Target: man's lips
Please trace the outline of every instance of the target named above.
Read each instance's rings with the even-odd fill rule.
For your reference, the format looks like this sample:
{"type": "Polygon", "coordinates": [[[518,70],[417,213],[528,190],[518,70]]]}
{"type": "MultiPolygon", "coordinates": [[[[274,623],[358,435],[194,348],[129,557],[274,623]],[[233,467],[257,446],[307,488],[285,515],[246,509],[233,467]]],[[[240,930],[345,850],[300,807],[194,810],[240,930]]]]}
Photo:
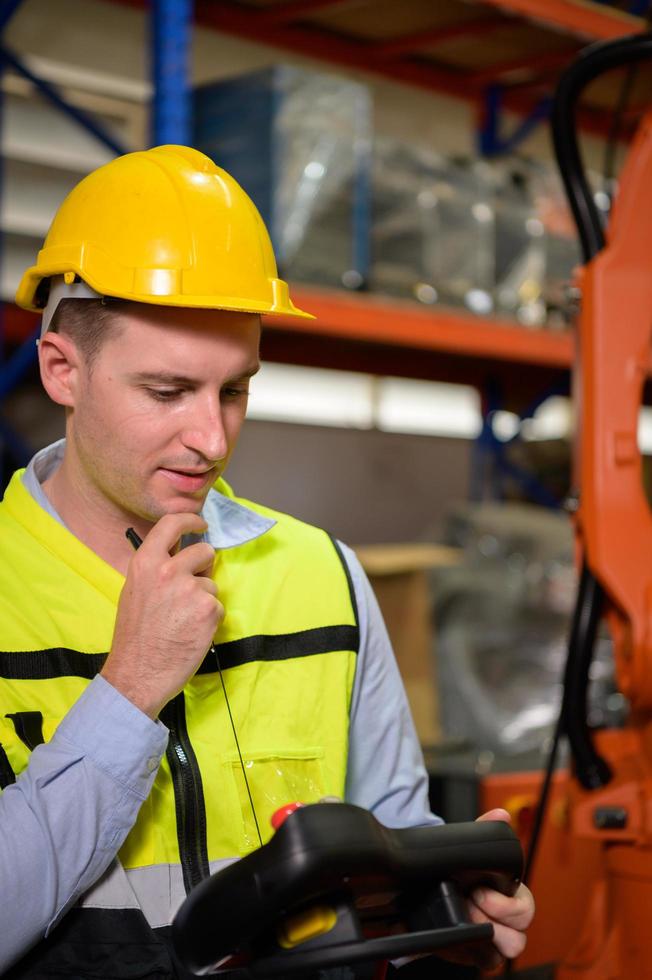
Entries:
{"type": "Polygon", "coordinates": [[[190,492],[201,490],[209,483],[214,482],[217,474],[215,468],[201,471],[194,470],[178,470],[161,467],[160,472],[178,489],[190,492]]]}

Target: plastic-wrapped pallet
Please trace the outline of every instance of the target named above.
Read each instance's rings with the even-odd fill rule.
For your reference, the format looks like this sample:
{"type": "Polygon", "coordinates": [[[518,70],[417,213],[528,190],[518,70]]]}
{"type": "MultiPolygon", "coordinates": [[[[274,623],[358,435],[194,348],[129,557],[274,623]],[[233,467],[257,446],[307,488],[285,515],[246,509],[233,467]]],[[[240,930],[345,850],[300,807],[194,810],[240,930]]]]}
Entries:
{"type": "Polygon", "coordinates": [[[417,299],[424,303],[434,303],[439,298],[434,283],[436,275],[435,247],[437,238],[433,228],[435,199],[432,191],[433,177],[437,163],[441,164],[440,158],[408,144],[377,138],[374,143],[372,232],[370,285],[372,290],[417,299]]]}
{"type": "MultiPolygon", "coordinates": [[[[572,531],[566,516],[527,504],[460,505],[448,516],[446,541],[464,549],[462,564],[432,573],[433,615],[436,629],[435,656],[439,691],[440,719],[444,738],[502,755],[515,755],[537,749],[550,736],[558,716],[571,615],[576,592],[572,531]]],[[[592,666],[589,696],[589,718],[591,725],[620,725],[628,707],[615,687],[611,640],[600,633],[592,666]]]]}
{"type": "Polygon", "coordinates": [[[195,145],[231,173],[252,197],[271,233],[279,268],[284,278],[355,289],[367,281],[370,196],[369,175],[371,131],[371,99],[367,86],[336,76],[283,65],[202,86],[195,90],[195,145]]]}
{"type": "Polygon", "coordinates": [[[531,172],[526,162],[516,160],[498,161],[492,165],[495,187],[495,293],[497,310],[514,317],[526,327],[537,327],[545,324],[546,314],[544,295],[546,261],[545,228],[537,213],[536,203],[530,186],[531,172]]]}
{"type": "Polygon", "coordinates": [[[576,230],[558,173],[553,166],[520,159],[497,161],[494,165],[497,183],[496,202],[496,290],[497,308],[515,317],[526,326],[565,327],[572,317],[572,305],[569,301],[568,285],[572,282],[574,268],[581,260],[576,230]]]}
{"type": "Polygon", "coordinates": [[[557,170],[551,165],[532,165],[531,185],[538,216],[544,229],[545,273],[543,297],[546,306],[548,326],[562,327],[567,325],[572,315],[572,306],[569,302],[568,287],[573,278],[573,269],[582,262],[576,227],[557,170]]]}
{"type": "Polygon", "coordinates": [[[493,280],[493,213],[490,203],[490,186],[485,182],[483,166],[457,162],[414,146],[379,137],[374,143],[371,289],[381,292],[413,298],[425,303],[440,302],[451,305],[462,305],[481,313],[489,313],[492,307],[491,290],[493,280]]]}

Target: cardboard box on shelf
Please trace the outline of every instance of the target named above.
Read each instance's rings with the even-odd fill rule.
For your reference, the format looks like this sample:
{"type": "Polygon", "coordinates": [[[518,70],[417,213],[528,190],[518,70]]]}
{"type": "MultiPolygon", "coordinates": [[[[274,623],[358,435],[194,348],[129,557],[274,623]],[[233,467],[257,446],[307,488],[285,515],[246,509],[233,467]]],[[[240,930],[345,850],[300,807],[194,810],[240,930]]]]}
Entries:
{"type": "Polygon", "coordinates": [[[432,601],[427,573],[434,568],[459,564],[462,553],[459,549],[428,543],[410,543],[406,544],[385,544],[358,546],[355,550],[370,580],[382,611],[406,690],[419,739],[424,746],[433,745],[441,740],[441,734],[433,649],[434,631],[432,620],[432,601]]]}

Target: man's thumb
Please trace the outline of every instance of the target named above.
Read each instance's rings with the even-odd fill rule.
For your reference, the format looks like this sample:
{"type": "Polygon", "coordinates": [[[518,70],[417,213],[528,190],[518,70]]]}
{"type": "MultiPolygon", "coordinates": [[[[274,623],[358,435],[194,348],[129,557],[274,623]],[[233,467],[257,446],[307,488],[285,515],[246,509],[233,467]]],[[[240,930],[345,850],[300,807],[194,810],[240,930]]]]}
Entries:
{"type": "Polygon", "coordinates": [[[500,808],[495,808],[478,817],[476,822],[487,821],[502,821],[507,823],[511,823],[511,817],[507,810],[500,808]]]}

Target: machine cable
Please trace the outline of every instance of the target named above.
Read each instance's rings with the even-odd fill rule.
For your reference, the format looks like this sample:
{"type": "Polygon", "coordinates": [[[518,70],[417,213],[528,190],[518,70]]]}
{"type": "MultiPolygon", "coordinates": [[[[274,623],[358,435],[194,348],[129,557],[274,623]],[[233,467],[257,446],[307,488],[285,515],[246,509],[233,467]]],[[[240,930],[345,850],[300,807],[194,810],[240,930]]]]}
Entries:
{"type": "Polygon", "coordinates": [[[261,848],[263,843],[260,829],[247,775],[234,721],[231,710],[219,657],[218,651],[215,645],[211,644],[210,650],[214,655],[220,678],[222,688],[238,755],[241,769],[257,834],[261,848]]]}

